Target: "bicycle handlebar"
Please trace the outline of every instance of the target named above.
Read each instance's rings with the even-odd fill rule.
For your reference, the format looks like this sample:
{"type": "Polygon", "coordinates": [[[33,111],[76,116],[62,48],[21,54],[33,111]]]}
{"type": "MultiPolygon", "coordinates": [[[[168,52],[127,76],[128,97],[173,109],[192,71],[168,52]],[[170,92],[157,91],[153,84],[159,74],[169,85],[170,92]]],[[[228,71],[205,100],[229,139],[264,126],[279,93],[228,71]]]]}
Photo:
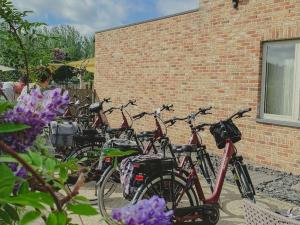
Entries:
{"type": "Polygon", "coordinates": [[[103,101],[104,102],[108,103],[113,101],[110,100],[112,99],[110,98],[104,98],[103,101]]]}
{"type": "MultiPolygon", "coordinates": [[[[244,114],[251,111],[252,109],[250,108],[246,108],[248,109],[239,110],[239,111],[235,113],[231,116],[224,120],[219,121],[222,122],[226,122],[235,118],[237,118],[235,119],[241,118],[246,116],[244,114]]],[[[203,127],[209,126],[213,126],[217,124],[218,123],[220,123],[218,122],[216,123],[201,123],[193,128],[195,128],[195,129],[199,130],[203,130],[205,128],[203,127]]]]}
{"type": "Polygon", "coordinates": [[[249,108],[241,110],[234,114],[225,121],[233,119],[234,117],[239,118],[245,117],[244,116],[244,114],[251,111],[253,109],[249,108]]]}
{"type": "Polygon", "coordinates": [[[143,112],[139,114],[133,116],[132,118],[136,120],[136,119],[140,119],[141,118],[145,115],[146,115],[146,112],[143,112]]]}
{"type": "Polygon", "coordinates": [[[194,115],[197,116],[199,114],[203,115],[212,114],[211,112],[207,112],[209,111],[213,108],[211,105],[210,107],[204,108],[199,108],[197,113],[194,115]]]}
{"type": "Polygon", "coordinates": [[[166,124],[171,124],[168,126],[171,126],[175,124],[177,120],[178,121],[186,121],[188,123],[192,120],[194,120],[196,116],[200,114],[202,115],[213,114],[209,112],[208,111],[212,109],[212,106],[205,108],[199,108],[197,113],[196,114],[192,113],[185,117],[179,118],[181,117],[175,117],[171,119],[164,122],[166,124]]]}
{"type": "MultiPolygon", "coordinates": [[[[105,115],[107,113],[110,114],[115,110],[122,110],[126,108],[130,105],[135,105],[136,107],[136,100],[129,100],[129,102],[127,104],[119,106],[120,107],[112,107],[105,111],[104,112],[105,115]]],[[[106,102],[111,102],[109,97],[106,102]]]]}
{"type": "Polygon", "coordinates": [[[167,104],[166,106],[164,103],[160,109],[161,111],[165,110],[170,111],[174,111],[173,106],[173,104],[168,104],[170,105],[167,104]]]}
{"type": "MultiPolygon", "coordinates": [[[[140,119],[146,115],[155,115],[157,114],[157,110],[153,111],[155,112],[143,112],[133,116],[132,118],[135,120],[140,119]]],[[[161,111],[165,111],[163,110],[170,111],[174,111],[173,108],[173,104],[166,105],[164,104],[158,109],[161,111]]]]}

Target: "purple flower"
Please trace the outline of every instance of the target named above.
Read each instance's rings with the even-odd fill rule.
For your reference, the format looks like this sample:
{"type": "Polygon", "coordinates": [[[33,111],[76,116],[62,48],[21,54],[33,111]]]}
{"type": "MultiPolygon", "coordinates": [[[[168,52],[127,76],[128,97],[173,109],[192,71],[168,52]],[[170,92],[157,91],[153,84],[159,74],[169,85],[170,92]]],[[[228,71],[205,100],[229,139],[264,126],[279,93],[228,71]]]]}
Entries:
{"type": "Polygon", "coordinates": [[[58,49],[60,48],[55,48],[53,52],[53,56],[54,60],[59,61],[61,61],[65,59],[66,55],[63,51],[64,50],[58,49]]]}
{"type": "Polygon", "coordinates": [[[25,152],[27,148],[31,146],[38,135],[42,133],[44,127],[48,124],[55,119],[55,117],[63,113],[65,110],[69,102],[68,92],[57,88],[57,89],[46,91],[42,94],[40,89],[33,89],[29,94],[25,94],[21,96],[16,106],[11,110],[7,112],[4,116],[4,122],[20,123],[25,124],[30,126],[30,128],[23,131],[11,134],[7,134],[0,136],[1,140],[2,139],[16,151],[19,152],[25,152]]]}
{"type": "Polygon", "coordinates": [[[137,204],[128,206],[118,209],[112,209],[112,215],[113,219],[126,225],[172,225],[171,219],[173,215],[173,211],[165,212],[166,208],[166,204],[164,199],[154,195],[151,199],[147,200],[140,200],[137,204]]]}

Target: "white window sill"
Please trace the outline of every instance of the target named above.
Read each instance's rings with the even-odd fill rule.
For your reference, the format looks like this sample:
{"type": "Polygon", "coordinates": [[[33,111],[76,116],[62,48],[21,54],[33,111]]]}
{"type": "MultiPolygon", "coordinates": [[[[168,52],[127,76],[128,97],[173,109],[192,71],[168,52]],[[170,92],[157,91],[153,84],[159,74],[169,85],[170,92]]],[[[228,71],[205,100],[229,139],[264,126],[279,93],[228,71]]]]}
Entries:
{"type": "Polygon", "coordinates": [[[295,121],[286,121],[271,119],[258,118],[257,117],[256,122],[266,124],[270,124],[282,126],[293,127],[300,128],[300,120],[299,122],[295,121]]]}

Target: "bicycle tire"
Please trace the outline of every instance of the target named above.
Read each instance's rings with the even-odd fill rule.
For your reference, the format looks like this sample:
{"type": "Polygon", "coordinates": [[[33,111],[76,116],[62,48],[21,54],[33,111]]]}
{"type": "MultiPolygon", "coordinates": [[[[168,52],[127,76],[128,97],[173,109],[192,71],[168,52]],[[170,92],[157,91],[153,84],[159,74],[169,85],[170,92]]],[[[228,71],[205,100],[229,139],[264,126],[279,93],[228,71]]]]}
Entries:
{"type": "MultiPolygon", "coordinates": [[[[165,175],[151,179],[141,186],[140,186],[135,195],[131,203],[136,204],[139,200],[151,198],[154,194],[165,199],[167,206],[167,210],[173,209],[174,211],[173,205],[173,201],[171,202],[169,196],[168,197],[163,193],[151,193],[151,189],[155,192],[156,188],[154,186],[163,180],[165,182],[172,182],[173,177],[174,178],[174,182],[172,187],[166,188],[165,186],[164,190],[161,185],[159,189],[159,190],[163,192],[170,190],[175,187],[178,187],[184,189],[187,185],[186,179],[180,176],[176,175],[169,174],[165,174],[165,175]]],[[[183,203],[187,203],[187,205],[181,206],[175,208],[199,206],[198,205],[198,198],[196,194],[196,192],[193,187],[186,189],[184,196],[185,194],[187,198],[183,201],[180,202],[183,203]]]]}
{"type": "MultiPolygon", "coordinates": [[[[84,195],[89,200],[91,204],[96,204],[97,198],[96,193],[96,189],[95,187],[96,183],[100,178],[96,173],[96,168],[98,164],[100,153],[95,152],[95,148],[101,148],[101,145],[95,146],[97,145],[87,145],[83,146],[80,146],[79,149],[72,152],[63,160],[67,161],[71,159],[76,159],[80,161],[86,157],[87,157],[88,160],[80,162],[80,164],[91,169],[87,177],[89,178],[84,184],[80,190],[78,195],[84,195]]],[[[76,174],[72,175],[70,175],[68,180],[66,184],[69,189],[73,184],[77,181],[78,175],[76,174]]]]}
{"type": "Polygon", "coordinates": [[[97,185],[97,193],[98,205],[99,211],[101,216],[107,220],[107,222],[111,222],[113,221],[109,221],[111,217],[111,209],[114,208],[119,208],[124,206],[130,203],[130,201],[126,200],[123,196],[123,191],[120,180],[118,181],[116,176],[119,175],[119,171],[113,166],[109,166],[105,171],[102,176],[101,179],[97,185]]]}
{"type": "Polygon", "coordinates": [[[255,203],[255,193],[251,180],[250,176],[247,176],[245,171],[244,170],[244,166],[239,162],[237,163],[235,163],[234,167],[236,174],[238,178],[236,181],[237,184],[242,198],[246,198],[255,203]]]}

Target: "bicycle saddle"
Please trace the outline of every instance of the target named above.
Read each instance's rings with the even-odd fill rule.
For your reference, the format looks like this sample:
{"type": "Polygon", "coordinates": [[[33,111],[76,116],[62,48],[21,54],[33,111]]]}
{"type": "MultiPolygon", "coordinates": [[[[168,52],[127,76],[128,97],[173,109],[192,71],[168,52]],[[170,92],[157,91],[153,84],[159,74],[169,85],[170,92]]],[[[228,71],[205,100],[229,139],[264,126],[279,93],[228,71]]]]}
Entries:
{"type": "Polygon", "coordinates": [[[181,145],[177,146],[173,146],[173,148],[174,152],[178,153],[191,152],[196,152],[196,145],[181,145]]]}
{"type": "Polygon", "coordinates": [[[156,133],[156,131],[144,131],[142,132],[138,134],[137,133],[137,138],[154,138],[154,137],[156,133]]]}
{"type": "Polygon", "coordinates": [[[106,131],[108,133],[112,133],[113,134],[118,132],[123,131],[126,129],[124,128],[107,128],[106,131]]]}
{"type": "Polygon", "coordinates": [[[100,112],[98,111],[102,108],[102,104],[100,102],[96,102],[96,103],[91,104],[89,107],[90,112],[95,113],[100,112]]]}

